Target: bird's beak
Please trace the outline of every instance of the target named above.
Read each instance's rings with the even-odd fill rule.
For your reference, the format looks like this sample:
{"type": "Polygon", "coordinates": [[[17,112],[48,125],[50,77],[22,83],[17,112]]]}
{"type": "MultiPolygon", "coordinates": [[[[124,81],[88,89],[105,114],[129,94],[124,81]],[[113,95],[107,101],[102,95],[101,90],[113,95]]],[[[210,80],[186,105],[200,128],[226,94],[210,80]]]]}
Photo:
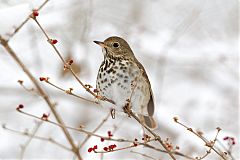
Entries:
{"type": "Polygon", "coordinates": [[[103,43],[105,42],[97,41],[92,41],[95,43],[99,45],[100,45],[100,46],[105,48],[107,46],[103,43]]]}

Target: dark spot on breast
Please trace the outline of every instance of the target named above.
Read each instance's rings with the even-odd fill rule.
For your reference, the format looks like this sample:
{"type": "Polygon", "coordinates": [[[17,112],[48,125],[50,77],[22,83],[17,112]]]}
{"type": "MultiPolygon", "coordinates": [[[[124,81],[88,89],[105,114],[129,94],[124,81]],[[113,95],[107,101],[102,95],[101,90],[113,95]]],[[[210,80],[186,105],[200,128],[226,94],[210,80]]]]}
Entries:
{"type": "Polygon", "coordinates": [[[120,82],[116,85],[120,86],[122,84],[120,82]]]}
{"type": "Polygon", "coordinates": [[[110,82],[109,84],[108,82],[108,86],[111,86],[110,82]]]}
{"type": "Polygon", "coordinates": [[[124,83],[127,83],[129,81],[126,79],[125,78],[124,83]]]}
{"type": "Polygon", "coordinates": [[[102,73],[103,71],[103,67],[102,66],[100,70],[101,70],[102,73]]]}
{"type": "Polygon", "coordinates": [[[108,74],[114,71],[113,68],[111,68],[108,70],[107,71],[108,74]]]}
{"type": "Polygon", "coordinates": [[[118,73],[116,75],[121,78],[123,77],[123,75],[118,73]]]}
{"type": "Polygon", "coordinates": [[[104,70],[106,70],[108,66],[108,61],[106,59],[105,63],[104,70]]]}
{"type": "Polygon", "coordinates": [[[107,82],[107,78],[106,79],[105,77],[104,82],[107,82]]]}
{"type": "Polygon", "coordinates": [[[124,74],[126,71],[126,70],[122,70],[124,74]]]}
{"type": "Polygon", "coordinates": [[[99,74],[99,78],[102,78],[102,76],[100,72],[99,74]]]}
{"type": "Polygon", "coordinates": [[[121,66],[120,69],[123,70],[124,68],[125,67],[121,66]]]}
{"type": "Polygon", "coordinates": [[[118,66],[114,66],[114,69],[118,69],[118,66]]]}
{"type": "Polygon", "coordinates": [[[111,64],[112,63],[115,61],[112,59],[109,60],[111,64]]]}
{"type": "Polygon", "coordinates": [[[116,78],[114,79],[113,80],[112,78],[111,83],[115,83],[118,79],[116,78]]]}
{"type": "Polygon", "coordinates": [[[128,76],[124,76],[124,78],[128,79],[128,76]]]}

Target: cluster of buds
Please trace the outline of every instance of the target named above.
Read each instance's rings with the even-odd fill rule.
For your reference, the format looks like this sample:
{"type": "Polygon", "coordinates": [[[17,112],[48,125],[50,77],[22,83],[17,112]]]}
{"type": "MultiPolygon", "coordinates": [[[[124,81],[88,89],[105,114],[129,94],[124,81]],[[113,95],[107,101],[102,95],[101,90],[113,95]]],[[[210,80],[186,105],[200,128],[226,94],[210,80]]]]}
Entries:
{"type": "Polygon", "coordinates": [[[138,144],[138,140],[139,139],[135,138],[133,144],[135,146],[139,145],[138,144]]]}
{"type": "Polygon", "coordinates": [[[166,140],[164,140],[164,143],[167,148],[171,151],[173,150],[173,146],[171,142],[169,142],[169,138],[166,138],[166,140]]]}
{"type": "MultiPolygon", "coordinates": [[[[103,147],[103,150],[107,152],[114,151],[112,150],[118,146],[115,144],[111,144],[111,145],[103,147]]],[[[107,133],[109,138],[111,138],[113,135],[111,131],[108,131],[107,133]]],[[[102,141],[100,142],[104,142],[104,140],[105,140],[102,136],[100,140],[102,141]]]]}
{"type": "Polygon", "coordinates": [[[103,150],[107,152],[113,151],[113,149],[117,147],[116,144],[112,144],[112,145],[107,146],[109,147],[104,147],[103,150]]]}
{"type": "Polygon", "coordinates": [[[144,134],[142,140],[146,142],[150,141],[151,138],[152,137],[146,134],[144,134]]]}
{"type": "Polygon", "coordinates": [[[231,145],[235,145],[236,143],[235,139],[236,138],[227,136],[223,138],[224,141],[228,141],[228,144],[231,145]]]}
{"type": "Polygon", "coordinates": [[[49,77],[40,77],[39,80],[41,81],[45,81],[46,83],[49,79],[49,77]]]}
{"type": "MultiPolygon", "coordinates": [[[[109,152],[113,151],[117,146],[116,144],[112,144],[108,146],[104,146],[103,149],[104,151],[109,152]]],[[[88,148],[88,151],[89,153],[93,151],[96,152],[96,149],[99,147],[96,145],[93,147],[88,148]]],[[[111,138],[113,135],[111,131],[108,131],[107,133],[109,138],[111,138]]],[[[105,140],[102,136],[100,139],[101,142],[104,142],[105,140]]]]}
{"type": "Polygon", "coordinates": [[[113,135],[111,131],[108,131],[108,136],[110,139],[113,135]]]}
{"type": "Polygon", "coordinates": [[[93,145],[95,146],[93,147],[88,148],[88,151],[89,153],[93,151],[95,152],[95,150],[99,147],[97,145],[93,145]]]}

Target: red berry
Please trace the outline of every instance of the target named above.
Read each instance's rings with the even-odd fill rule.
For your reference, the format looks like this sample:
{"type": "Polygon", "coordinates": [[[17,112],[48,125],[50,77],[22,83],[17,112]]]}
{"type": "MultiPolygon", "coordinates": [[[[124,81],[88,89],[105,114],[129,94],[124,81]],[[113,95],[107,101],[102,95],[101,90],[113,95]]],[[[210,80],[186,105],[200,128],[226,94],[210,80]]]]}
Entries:
{"type": "Polygon", "coordinates": [[[114,135],[110,132],[112,131],[108,131],[108,136],[111,137],[114,135]]]}
{"type": "Polygon", "coordinates": [[[108,147],[104,147],[103,150],[108,151],[108,147]]]}
{"type": "Polygon", "coordinates": [[[104,142],[105,139],[101,137],[101,142],[104,142]]]}
{"type": "Polygon", "coordinates": [[[19,110],[25,107],[24,106],[23,104],[19,104],[17,108],[15,109],[19,110]]]}
{"type": "Polygon", "coordinates": [[[116,144],[113,144],[112,147],[115,148],[117,147],[116,144]]]}
{"type": "Polygon", "coordinates": [[[56,44],[58,41],[59,40],[53,39],[51,41],[52,44],[56,44]]]}
{"type": "Polygon", "coordinates": [[[41,118],[41,119],[46,120],[48,119],[49,115],[49,114],[44,113],[41,118]]]}
{"type": "Polygon", "coordinates": [[[228,140],[230,138],[227,136],[222,139],[224,140],[228,140]]]}
{"type": "Polygon", "coordinates": [[[99,91],[96,89],[94,89],[93,92],[96,93],[99,91]]]}
{"type": "Polygon", "coordinates": [[[89,148],[88,151],[89,153],[93,151],[93,148],[89,148]]]}
{"type": "Polygon", "coordinates": [[[138,141],[136,137],[134,141],[138,141]]]}
{"type": "Polygon", "coordinates": [[[37,17],[39,15],[38,10],[33,10],[32,14],[33,14],[34,17],[37,17]]]}
{"type": "Polygon", "coordinates": [[[96,144],[93,148],[93,150],[96,150],[98,148],[96,144]]]}
{"type": "Polygon", "coordinates": [[[47,79],[44,77],[40,77],[39,80],[41,81],[45,81],[47,79]]]}

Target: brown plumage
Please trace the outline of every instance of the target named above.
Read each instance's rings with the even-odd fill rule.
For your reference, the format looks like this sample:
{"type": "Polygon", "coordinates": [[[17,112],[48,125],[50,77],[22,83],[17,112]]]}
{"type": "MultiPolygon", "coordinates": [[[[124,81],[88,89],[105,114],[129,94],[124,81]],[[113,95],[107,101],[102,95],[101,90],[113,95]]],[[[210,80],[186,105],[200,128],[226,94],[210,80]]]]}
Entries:
{"type": "Polygon", "coordinates": [[[127,42],[123,39],[115,36],[107,38],[104,42],[97,41],[93,41],[101,46],[104,54],[104,60],[100,66],[97,78],[97,88],[100,95],[112,100],[113,100],[118,108],[115,109],[120,110],[126,105],[128,99],[130,99],[130,105],[132,110],[137,113],[139,117],[148,127],[152,128],[156,128],[156,123],[153,118],[154,110],[154,104],[153,95],[149,79],[144,68],[140,62],[136,58],[133,52],[127,42]]]}

